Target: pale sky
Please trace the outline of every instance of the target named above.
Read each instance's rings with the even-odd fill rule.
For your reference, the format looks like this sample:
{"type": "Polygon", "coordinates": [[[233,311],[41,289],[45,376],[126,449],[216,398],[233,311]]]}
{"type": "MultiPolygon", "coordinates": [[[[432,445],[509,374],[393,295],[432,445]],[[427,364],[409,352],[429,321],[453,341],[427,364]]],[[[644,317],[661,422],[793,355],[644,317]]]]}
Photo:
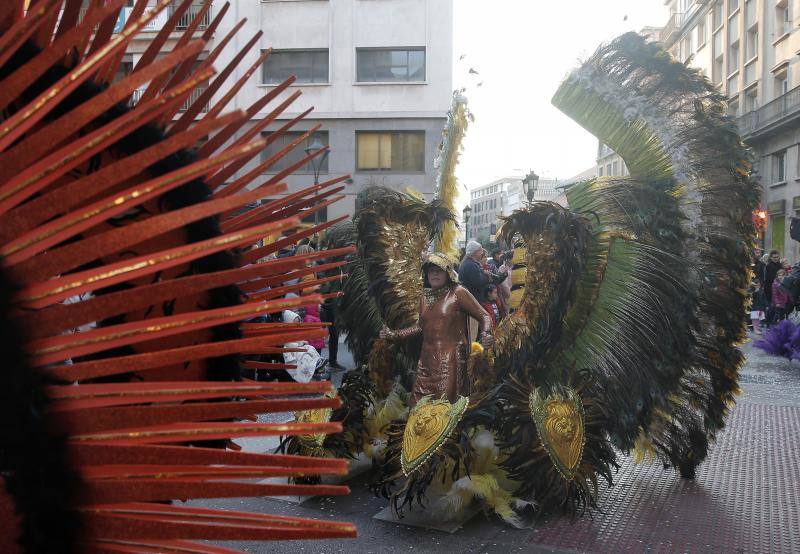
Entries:
{"type": "Polygon", "coordinates": [[[475,118],[464,141],[464,149],[457,171],[459,181],[471,189],[508,175],[521,174],[532,168],[542,177],[566,179],[594,165],[597,145],[596,139],[551,105],[550,100],[567,73],[594,52],[599,45],[627,31],[638,31],[645,26],[663,26],[667,20],[667,10],[662,0],[494,0],[490,2],[475,0],[454,0],[454,88],[467,87],[466,95],[475,118]],[[470,67],[477,71],[479,75],[469,75],[470,67]]]}

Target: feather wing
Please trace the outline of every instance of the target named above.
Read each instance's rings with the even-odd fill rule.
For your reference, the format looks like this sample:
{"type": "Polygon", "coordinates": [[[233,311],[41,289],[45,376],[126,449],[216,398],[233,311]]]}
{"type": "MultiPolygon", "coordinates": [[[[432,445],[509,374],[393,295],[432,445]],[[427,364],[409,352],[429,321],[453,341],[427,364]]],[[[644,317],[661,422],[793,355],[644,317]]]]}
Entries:
{"type": "Polygon", "coordinates": [[[759,199],[758,189],[749,175],[748,153],[726,113],[724,100],[707,80],[636,34],[626,34],[604,47],[563,82],[552,102],[622,156],[632,177],[597,179],[574,186],[567,194],[571,215],[541,205],[512,216],[503,231],[524,241],[529,264],[521,316],[511,318],[498,340],[500,353],[510,369],[538,384],[564,382],[586,369],[608,416],[606,433],[623,451],[644,445],[689,476],[702,460],[734,397],[742,356],[736,345],[744,339],[750,250],[754,239],[749,218],[759,199]],[[531,339],[522,357],[513,353],[513,333],[521,327],[531,339]]]}
{"type": "Polygon", "coordinates": [[[705,456],[708,442],[724,424],[724,419],[738,389],[737,376],[743,357],[737,346],[744,338],[751,249],[754,243],[751,215],[759,200],[759,189],[750,176],[750,156],[726,110],[725,100],[702,74],[673,59],[658,46],[631,32],[603,47],[561,85],[552,102],[621,155],[630,169],[631,180],[601,179],[575,187],[567,196],[573,211],[595,218],[593,265],[605,263],[603,282],[595,286],[596,298],[591,313],[570,323],[587,321],[579,334],[570,328],[571,346],[554,355],[563,363],[596,368],[618,422],[608,430],[620,447],[630,449],[639,438],[688,476],[705,456]]]}

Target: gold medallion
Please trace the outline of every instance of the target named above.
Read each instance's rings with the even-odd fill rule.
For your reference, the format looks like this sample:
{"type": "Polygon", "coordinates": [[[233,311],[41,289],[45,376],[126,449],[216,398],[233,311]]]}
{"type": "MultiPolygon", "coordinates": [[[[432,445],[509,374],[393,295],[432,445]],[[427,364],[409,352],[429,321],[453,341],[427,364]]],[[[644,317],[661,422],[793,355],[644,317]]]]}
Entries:
{"type": "Polygon", "coordinates": [[[460,396],[453,405],[445,399],[433,400],[431,395],[421,398],[409,415],[404,431],[401,455],[401,464],[404,475],[408,476],[426,462],[449,437],[461,419],[467,407],[469,398],[460,396]]]}
{"type": "MultiPolygon", "coordinates": [[[[332,413],[332,408],[319,408],[315,409],[299,411],[295,413],[295,421],[299,423],[329,423],[332,413]]],[[[324,433],[318,433],[314,434],[300,435],[297,438],[306,446],[312,448],[321,448],[327,435],[324,433]]],[[[329,398],[333,398],[337,395],[335,390],[326,393],[325,396],[329,398]]]]}
{"type": "Polygon", "coordinates": [[[585,441],[585,418],[582,402],[578,394],[573,389],[565,389],[564,393],[552,393],[543,399],[539,387],[529,395],[529,409],[536,426],[539,437],[551,460],[564,479],[571,480],[580,464],[582,458],[585,441]]]}

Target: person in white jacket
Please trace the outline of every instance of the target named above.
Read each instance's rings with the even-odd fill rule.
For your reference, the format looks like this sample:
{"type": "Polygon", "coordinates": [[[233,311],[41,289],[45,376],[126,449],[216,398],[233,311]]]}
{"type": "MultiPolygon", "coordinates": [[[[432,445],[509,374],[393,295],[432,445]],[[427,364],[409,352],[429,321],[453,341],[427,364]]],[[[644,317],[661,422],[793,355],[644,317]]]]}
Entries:
{"type": "MultiPolygon", "coordinates": [[[[296,365],[296,369],[286,369],[287,373],[297,382],[305,383],[311,381],[315,373],[325,365],[327,360],[321,357],[315,348],[304,341],[297,341],[284,344],[284,348],[302,348],[304,352],[285,352],[283,355],[285,363],[296,365]]],[[[299,323],[303,321],[297,313],[290,310],[284,310],[282,314],[282,318],[285,323],[299,323]]]]}

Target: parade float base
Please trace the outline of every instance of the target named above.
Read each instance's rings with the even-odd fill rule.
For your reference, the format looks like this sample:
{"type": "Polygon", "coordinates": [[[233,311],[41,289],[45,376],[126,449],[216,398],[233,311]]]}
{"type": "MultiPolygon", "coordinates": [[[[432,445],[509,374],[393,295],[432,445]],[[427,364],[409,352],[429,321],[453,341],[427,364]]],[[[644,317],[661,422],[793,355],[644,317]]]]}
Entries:
{"type": "MultiPolygon", "coordinates": [[[[372,468],[372,459],[362,452],[357,458],[349,461],[348,470],[346,475],[323,476],[321,479],[322,484],[331,485],[339,485],[357,477],[368,471],[372,468]]],[[[300,504],[314,497],[309,495],[301,496],[292,495],[290,496],[270,496],[266,497],[296,504],[300,504]]],[[[257,482],[264,484],[287,484],[289,479],[282,477],[272,477],[257,482]]]]}
{"type": "MultiPolygon", "coordinates": [[[[374,519],[402,525],[440,531],[452,534],[461,528],[482,509],[477,502],[472,502],[453,517],[446,517],[445,511],[430,510],[417,507],[413,509],[405,508],[401,518],[388,506],[373,516],[374,519]]],[[[431,497],[428,506],[435,505],[437,497],[431,497]]]]}

